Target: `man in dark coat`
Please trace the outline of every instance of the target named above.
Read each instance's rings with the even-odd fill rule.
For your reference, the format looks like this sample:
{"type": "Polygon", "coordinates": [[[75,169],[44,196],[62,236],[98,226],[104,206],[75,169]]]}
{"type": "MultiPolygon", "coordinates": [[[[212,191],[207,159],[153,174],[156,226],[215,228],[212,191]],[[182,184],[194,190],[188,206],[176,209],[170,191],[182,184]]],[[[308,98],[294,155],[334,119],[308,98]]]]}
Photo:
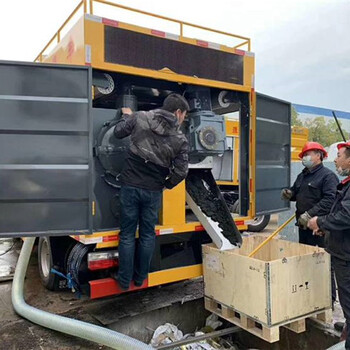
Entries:
{"type": "MultiPolygon", "coordinates": [[[[335,198],[337,185],[339,181],[336,175],[329,169],[323,166],[323,159],[327,157],[327,153],[323,146],[316,142],[307,142],[299,155],[305,168],[298,176],[295,182],[291,188],[282,190],[282,199],[296,201],[296,217],[299,228],[299,243],[325,248],[324,238],[313,234],[312,230],[308,229],[307,225],[309,220],[315,216],[325,215],[329,213],[335,198]]],[[[336,299],[336,288],[333,267],[332,269],[331,279],[332,301],[333,306],[336,299]]]]}
{"type": "Polygon", "coordinates": [[[338,144],[338,153],[335,162],[339,176],[346,176],[346,178],[338,184],[336,196],[334,203],[329,214],[314,216],[308,223],[308,228],[312,230],[316,236],[321,236],[325,235],[325,240],[326,250],[331,254],[332,264],[334,269],[337,282],[339,299],[346,321],[346,327],[343,332],[346,338],[345,349],[350,350],[350,141],[344,143],[338,144]]]}
{"type": "Polygon", "coordinates": [[[307,224],[311,217],[324,215],[328,214],[334,201],[336,192],[336,188],[339,181],[336,175],[329,169],[324,166],[322,161],[328,155],[323,146],[316,142],[307,142],[302,151],[299,155],[305,168],[299,175],[291,188],[282,190],[282,199],[296,201],[296,217],[299,228],[299,243],[315,246],[324,247],[324,241],[323,237],[313,235],[313,231],[307,228],[307,224]]]}
{"type": "Polygon", "coordinates": [[[131,135],[130,148],[120,178],[122,184],[120,197],[121,205],[121,220],[119,240],[119,268],[117,277],[120,287],[124,290],[128,290],[132,279],[137,287],[141,286],[148,275],[150,263],[153,254],[155,241],[155,225],[157,221],[164,187],[170,189],[177,185],[186,177],[188,169],[188,142],[185,136],[179,129],[180,125],[183,121],[189,108],[186,99],[177,94],[170,94],[164,101],[162,108],[149,111],[141,111],[134,113],[128,108],[122,108],[123,116],[115,125],[114,133],[117,138],[123,138],[131,135]],[[137,248],[135,236],[138,225],[139,236],[137,248]]]}

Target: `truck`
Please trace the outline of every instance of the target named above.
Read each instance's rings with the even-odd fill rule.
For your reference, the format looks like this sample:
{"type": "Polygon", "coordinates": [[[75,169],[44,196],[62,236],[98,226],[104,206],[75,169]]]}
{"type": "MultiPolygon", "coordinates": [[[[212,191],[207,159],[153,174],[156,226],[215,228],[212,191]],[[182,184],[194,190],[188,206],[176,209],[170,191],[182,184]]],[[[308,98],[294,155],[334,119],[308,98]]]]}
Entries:
{"type": "Polygon", "coordinates": [[[56,290],[69,287],[96,298],[119,294],[124,292],[110,275],[118,269],[119,211],[119,176],[128,147],[128,139],[118,140],[113,135],[114,126],[120,115],[120,108],[127,106],[136,111],[158,108],[169,93],[176,92],[186,97],[191,108],[183,130],[190,143],[190,170],[187,179],[171,190],[164,190],[156,233],[155,250],[148,278],[141,287],[131,286],[131,291],[203,276],[201,246],[213,240],[217,245],[230,248],[240,243],[239,231],[244,231],[255,217],[279,212],[289,208],[289,204],[279,198],[281,189],[290,185],[291,132],[291,103],[258,93],[254,89],[255,58],[248,38],[161,16],[101,0],[82,0],[38,56],[34,63],[0,62],[0,141],[1,149],[0,236],[37,236],[39,273],[46,288],[56,290]],[[123,22],[116,19],[97,16],[93,10],[96,3],[177,24],[178,33],[170,33],[123,22]],[[232,40],[232,46],[184,36],[186,28],[194,28],[205,33],[224,35],[232,40]],[[237,197],[239,211],[233,218],[225,201],[233,192],[237,197]],[[219,205],[213,212],[209,207],[213,197],[219,205]],[[81,12],[82,16],[73,24],[69,22],[81,12]],[[238,122],[232,121],[232,115],[237,116],[238,122]]]}

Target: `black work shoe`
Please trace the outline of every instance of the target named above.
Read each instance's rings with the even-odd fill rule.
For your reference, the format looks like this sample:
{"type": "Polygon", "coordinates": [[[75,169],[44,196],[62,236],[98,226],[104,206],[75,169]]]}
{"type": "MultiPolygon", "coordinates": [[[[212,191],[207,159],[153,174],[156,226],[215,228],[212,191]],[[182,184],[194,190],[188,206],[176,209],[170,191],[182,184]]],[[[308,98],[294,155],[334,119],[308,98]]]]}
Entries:
{"type": "Polygon", "coordinates": [[[337,331],[341,332],[343,330],[344,326],[345,323],[343,322],[337,322],[335,323],[334,324],[334,329],[337,331]]]}
{"type": "Polygon", "coordinates": [[[112,278],[115,279],[122,290],[125,291],[129,290],[130,286],[127,286],[121,283],[120,282],[118,279],[118,274],[116,272],[112,272],[111,275],[112,278]]]}
{"type": "Polygon", "coordinates": [[[123,285],[118,281],[119,286],[122,291],[128,291],[130,287],[128,286],[123,285]]]}
{"type": "Polygon", "coordinates": [[[141,281],[134,281],[135,288],[136,287],[141,287],[143,283],[143,281],[139,282],[141,281]]]}

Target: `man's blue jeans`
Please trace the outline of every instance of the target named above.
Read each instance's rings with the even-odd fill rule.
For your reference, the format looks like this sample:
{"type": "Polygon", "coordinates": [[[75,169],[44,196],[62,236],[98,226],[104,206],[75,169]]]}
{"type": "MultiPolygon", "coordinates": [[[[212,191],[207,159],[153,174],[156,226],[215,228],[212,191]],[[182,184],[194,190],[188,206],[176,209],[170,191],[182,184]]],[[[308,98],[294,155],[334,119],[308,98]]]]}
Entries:
{"type": "Polygon", "coordinates": [[[119,262],[118,281],[122,288],[127,289],[132,279],[139,285],[147,278],[155,243],[155,228],[158,218],[158,214],[160,207],[162,191],[154,191],[128,186],[122,186],[120,195],[121,209],[121,219],[119,249],[119,262]],[[137,226],[139,224],[139,238],[136,246],[136,241],[135,237],[137,226]]]}

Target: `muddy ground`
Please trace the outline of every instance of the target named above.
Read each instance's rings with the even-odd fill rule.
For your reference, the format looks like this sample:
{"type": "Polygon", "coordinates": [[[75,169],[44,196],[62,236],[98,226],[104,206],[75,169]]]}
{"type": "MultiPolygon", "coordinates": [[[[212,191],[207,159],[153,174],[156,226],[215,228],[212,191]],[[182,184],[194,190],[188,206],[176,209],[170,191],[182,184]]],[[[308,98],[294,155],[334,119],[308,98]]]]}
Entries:
{"type": "MultiPolygon", "coordinates": [[[[165,323],[167,315],[176,318],[181,311],[189,308],[196,311],[184,312],[190,314],[187,321],[180,325],[186,332],[190,331],[190,327],[197,321],[198,328],[202,327],[203,320],[206,315],[202,301],[203,287],[201,280],[180,283],[127,294],[98,300],[91,300],[85,296],[78,298],[70,291],[50,292],[42,286],[37,268],[37,255],[34,249],[29,266],[25,286],[25,297],[28,304],[43,310],[115,329],[121,332],[130,334],[134,328],[138,328],[138,333],[132,335],[144,340],[149,338],[156,326],[158,319],[161,324],[165,323]],[[158,304],[167,311],[160,316],[157,309],[158,304]],[[145,318],[137,318],[136,314],[141,307],[145,318]],[[194,302],[192,307],[187,302],[194,302]],[[158,318],[155,322],[152,318],[158,318]],[[154,322],[150,327],[150,321],[154,322]]],[[[62,350],[67,349],[80,350],[109,349],[105,346],[99,345],[82,339],[69,336],[36,325],[18,316],[13,310],[11,300],[11,280],[2,279],[0,274],[0,350],[62,350]]],[[[10,252],[0,257],[0,272],[8,271],[10,276],[14,269],[22,242],[18,241],[10,252]]],[[[336,304],[336,310],[334,314],[335,321],[344,320],[339,304],[336,304]]],[[[264,233],[269,234],[276,228],[277,221],[275,217],[264,233]]],[[[331,326],[328,331],[337,337],[331,326]]],[[[0,241],[0,254],[3,249],[0,241]]]]}

